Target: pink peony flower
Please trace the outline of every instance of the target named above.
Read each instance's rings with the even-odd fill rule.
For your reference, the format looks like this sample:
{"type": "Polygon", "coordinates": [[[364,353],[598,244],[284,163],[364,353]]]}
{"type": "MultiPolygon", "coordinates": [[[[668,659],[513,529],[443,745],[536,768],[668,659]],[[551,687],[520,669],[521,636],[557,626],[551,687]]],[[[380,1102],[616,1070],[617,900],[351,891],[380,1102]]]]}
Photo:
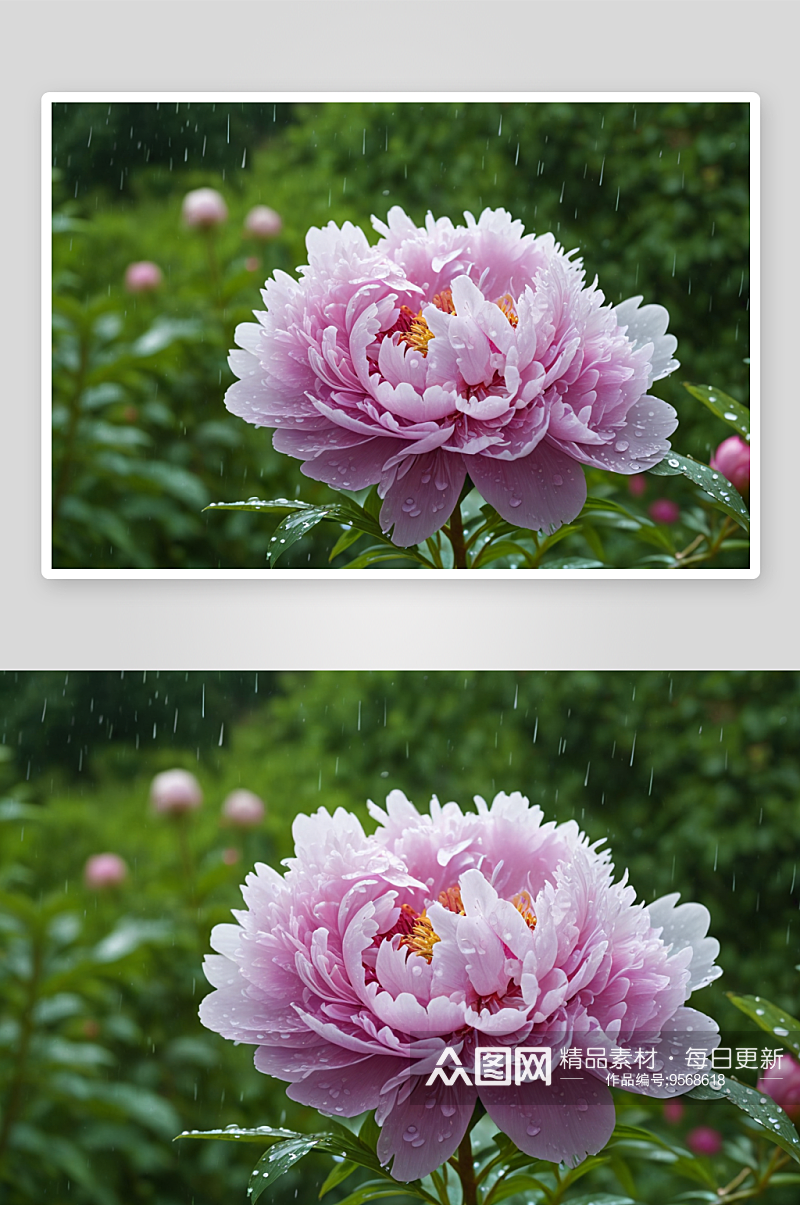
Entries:
{"type": "Polygon", "coordinates": [[[278,235],[282,228],[282,221],[279,215],[272,209],[263,205],[258,205],[249,211],[245,219],[244,227],[247,234],[258,239],[269,239],[278,235]]]}
{"type": "Polygon", "coordinates": [[[190,773],[182,769],[173,769],[156,774],[152,782],[150,792],[151,804],[156,812],[167,814],[183,813],[200,807],[203,799],[201,788],[196,778],[190,773]]]}
{"type": "Polygon", "coordinates": [[[222,814],[224,819],[230,824],[240,827],[247,828],[257,826],[263,820],[265,809],[263,801],[251,791],[244,789],[238,789],[229,794],[223,803],[222,814]]]}
{"type": "Polygon", "coordinates": [[[210,188],[202,188],[188,192],[184,198],[182,205],[182,217],[184,224],[191,227],[206,228],[211,228],[226,222],[228,215],[228,211],[225,201],[219,192],[210,188]]]}
{"type": "Polygon", "coordinates": [[[665,334],[669,315],[660,305],[639,306],[640,296],[610,308],[595,284],[585,286],[582,263],[563,251],[551,234],[523,236],[523,226],[504,210],[484,210],[478,222],[467,212],[465,227],[429,215],[422,230],[398,207],[393,207],[386,223],[371,219],[382,236],[374,248],[351,223],[308,231],[309,263],[298,281],[279,271],[263,290],[267,313],[256,313],[259,323],[239,325],[229,364],[240,379],[226,392],[226,408],[254,425],[275,427],[274,448],[302,460],[304,474],[340,489],[357,490],[377,483],[383,502],[379,523],[398,546],[424,541],[450,517],[468,473],[480,493],[508,521],[530,529],[554,529],[577,516],[587,495],[582,463],[630,475],[653,466],[664,457],[678,420],[672,406],[646,394],[651,383],[675,370],[675,337],[665,334]]]}
{"type": "Polygon", "coordinates": [[[757,1084],[757,1090],[763,1094],[771,1097],[788,1115],[794,1123],[800,1122],[800,1064],[790,1054],[783,1054],[780,1059],[764,1072],[757,1084]]]}
{"type": "Polygon", "coordinates": [[[750,480],[750,446],[738,436],[734,435],[721,442],[710,460],[710,466],[728,479],[744,498],[749,495],[750,480]]]}
{"type": "Polygon", "coordinates": [[[644,475],[636,474],[628,478],[628,490],[632,496],[638,497],[644,494],[647,488],[647,482],[644,475]]]}
{"type": "Polygon", "coordinates": [[[421,815],[399,790],[389,793],[386,811],[368,804],[379,830],[367,837],[358,819],[342,809],[294,819],[295,853],[284,876],[259,863],[242,890],[247,909],[234,913],[238,923],[215,926],[204,972],[215,988],[199,1006],[202,1023],[234,1041],[256,1044],[256,1069],[289,1082],[289,1098],[335,1116],[354,1116],[373,1108],[382,1128],[377,1153],[399,1181],[426,1175],[457,1151],[479,1094],[494,1123],[532,1157],[574,1163],[604,1146],[615,1124],[606,1068],[563,1070],[559,1051],[591,1047],[607,1052],[644,1047],[661,1082],[633,1090],[667,1098],[682,1090],[667,1084],[664,1072],[685,1072],[687,1047],[711,1050],[720,1040],[714,1021],[684,1005],[692,992],[716,978],[717,941],[706,936],[709,912],[697,903],[677,905],[677,893],[644,907],[624,878],[615,884],[610,855],[589,842],[573,821],[556,826],[519,794],[498,794],[491,807],[476,797],[476,813],[433,799],[429,815],[421,815]],[[448,1046],[471,1069],[477,1048],[518,1045],[549,1048],[553,1053],[552,1082],[475,1088],[472,1083],[426,1084],[448,1046]]]}
{"type": "Polygon", "coordinates": [[[700,1126],[690,1131],[686,1137],[686,1142],[689,1148],[696,1153],[711,1156],[719,1153],[722,1148],[722,1136],[717,1130],[707,1126],[700,1126]]]}
{"type": "Polygon", "coordinates": [[[656,499],[648,508],[648,513],[653,520],[657,523],[664,524],[671,524],[677,522],[680,517],[680,508],[674,501],[665,498],[656,499]]]}
{"type": "Polygon", "coordinates": [[[84,881],[87,887],[94,889],[101,889],[119,885],[127,878],[128,872],[127,864],[118,854],[107,852],[91,856],[87,861],[84,868],[84,881]]]}
{"type": "Polygon", "coordinates": [[[155,263],[148,261],[142,261],[129,264],[125,273],[125,287],[128,292],[133,293],[149,292],[158,289],[162,283],[163,277],[161,270],[155,263]]]}

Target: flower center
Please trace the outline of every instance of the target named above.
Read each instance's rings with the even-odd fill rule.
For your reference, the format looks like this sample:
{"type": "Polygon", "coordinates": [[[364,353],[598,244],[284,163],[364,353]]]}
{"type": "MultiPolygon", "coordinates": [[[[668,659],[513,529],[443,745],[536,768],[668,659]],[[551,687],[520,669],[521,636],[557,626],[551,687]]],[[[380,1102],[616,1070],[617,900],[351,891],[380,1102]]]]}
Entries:
{"type": "Polygon", "coordinates": [[[520,913],[528,926],[533,931],[537,925],[537,920],[530,895],[527,890],[523,890],[515,895],[511,901],[520,913]]]}
{"type": "MultiPolygon", "coordinates": [[[[433,955],[433,948],[441,939],[435,931],[425,909],[419,914],[408,904],[402,904],[400,910],[400,915],[391,930],[376,937],[373,942],[379,946],[382,941],[400,935],[399,945],[407,948],[414,954],[423,957],[430,963],[433,955]]],[[[456,883],[439,893],[438,902],[450,912],[460,915],[465,915],[460,887],[456,883]]],[[[537,921],[530,894],[526,889],[516,894],[511,901],[520,913],[531,931],[535,929],[537,921]]]]}
{"type": "MultiPolygon", "coordinates": [[[[441,940],[434,929],[425,909],[415,920],[410,930],[400,938],[400,945],[405,946],[413,953],[423,957],[429,962],[432,960],[433,946],[441,940]]],[[[438,896],[438,902],[451,912],[464,915],[464,911],[460,888],[457,884],[444,889],[438,896]]],[[[408,905],[403,905],[401,912],[405,909],[413,913],[408,905]]]]}
{"type": "MultiPolygon", "coordinates": [[[[401,305],[398,320],[390,333],[400,332],[400,341],[421,353],[423,357],[427,356],[428,345],[434,336],[420,310],[415,314],[408,305],[401,305]]],[[[518,321],[513,299],[510,294],[505,294],[494,303],[502,310],[512,327],[516,328],[518,321]]],[[[432,304],[443,312],[452,314],[456,313],[451,290],[447,288],[433,297],[432,304]]]]}

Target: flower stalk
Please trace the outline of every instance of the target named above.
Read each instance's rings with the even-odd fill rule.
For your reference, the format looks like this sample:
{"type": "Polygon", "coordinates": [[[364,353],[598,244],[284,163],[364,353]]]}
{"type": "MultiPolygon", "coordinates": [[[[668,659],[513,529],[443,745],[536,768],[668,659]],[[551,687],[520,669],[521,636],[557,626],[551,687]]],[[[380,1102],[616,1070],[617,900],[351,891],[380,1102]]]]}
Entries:
{"type": "Polygon", "coordinates": [[[470,1129],[468,1129],[458,1148],[458,1154],[456,1168],[462,1186],[463,1198],[463,1205],[478,1205],[478,1191],[472,1151],[470,1129]]]}

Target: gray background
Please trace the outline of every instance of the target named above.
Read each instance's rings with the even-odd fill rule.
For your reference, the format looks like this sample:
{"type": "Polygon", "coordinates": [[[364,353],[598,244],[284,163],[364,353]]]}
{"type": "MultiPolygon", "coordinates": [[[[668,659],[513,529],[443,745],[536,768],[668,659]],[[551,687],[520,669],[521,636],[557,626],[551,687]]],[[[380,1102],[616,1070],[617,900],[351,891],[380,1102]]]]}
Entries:
{"type": "Polygon", "coordinates": [[[0,14],[7,50],[3,69],[0,317],[4,369],[0,474],[3,558],[0,668],[485,668],[798,667],[797,570],[800,399],[797,387],[798,193],[797,4],[774,2],[468,3],[445,0],[341,3],[106,3],[1,3],[0,14]],[[366,580],[165,581],[47,581],[40,574],[40,418],[39,277],[40,97],[47,91],[351,91],[356,89],[442,91],[757,91],[762,101],[762,573],[752,581],[422,580],[366,580]]]}

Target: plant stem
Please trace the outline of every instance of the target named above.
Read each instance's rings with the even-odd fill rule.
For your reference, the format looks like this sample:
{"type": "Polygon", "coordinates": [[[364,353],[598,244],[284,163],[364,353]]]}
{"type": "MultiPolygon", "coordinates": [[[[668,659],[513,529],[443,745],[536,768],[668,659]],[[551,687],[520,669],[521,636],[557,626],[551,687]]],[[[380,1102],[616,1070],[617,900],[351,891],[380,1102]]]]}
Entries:
{"type": "Polygon", "coordinates": [[[26,999],[21,1021],[19,1038],[14,1069],[0,1128],[0,1164],[6,1151],[13,1125],[16,1120],[22,1096],[28,1051],[34,1030],[34,1010],[37,998],[43,962],[42,935],[37,931],[33,937],[31,974],[28,981],[26,999]]]}
{"type": "Polygon", "coordinates": [[[454,554],[454,567],[458,569],[468,569],[460,501],[452,513],[447,531],[448,537],[452,545],[454,554]]]}
{"type": "Polygon", "coordinates": [[[472,1153],[470,1133],[468,1129],[458,1149],[458,1163],[457,1168],[463,1191],[463,1205],[478,1205],[476,1179],[472,1153]]]}

